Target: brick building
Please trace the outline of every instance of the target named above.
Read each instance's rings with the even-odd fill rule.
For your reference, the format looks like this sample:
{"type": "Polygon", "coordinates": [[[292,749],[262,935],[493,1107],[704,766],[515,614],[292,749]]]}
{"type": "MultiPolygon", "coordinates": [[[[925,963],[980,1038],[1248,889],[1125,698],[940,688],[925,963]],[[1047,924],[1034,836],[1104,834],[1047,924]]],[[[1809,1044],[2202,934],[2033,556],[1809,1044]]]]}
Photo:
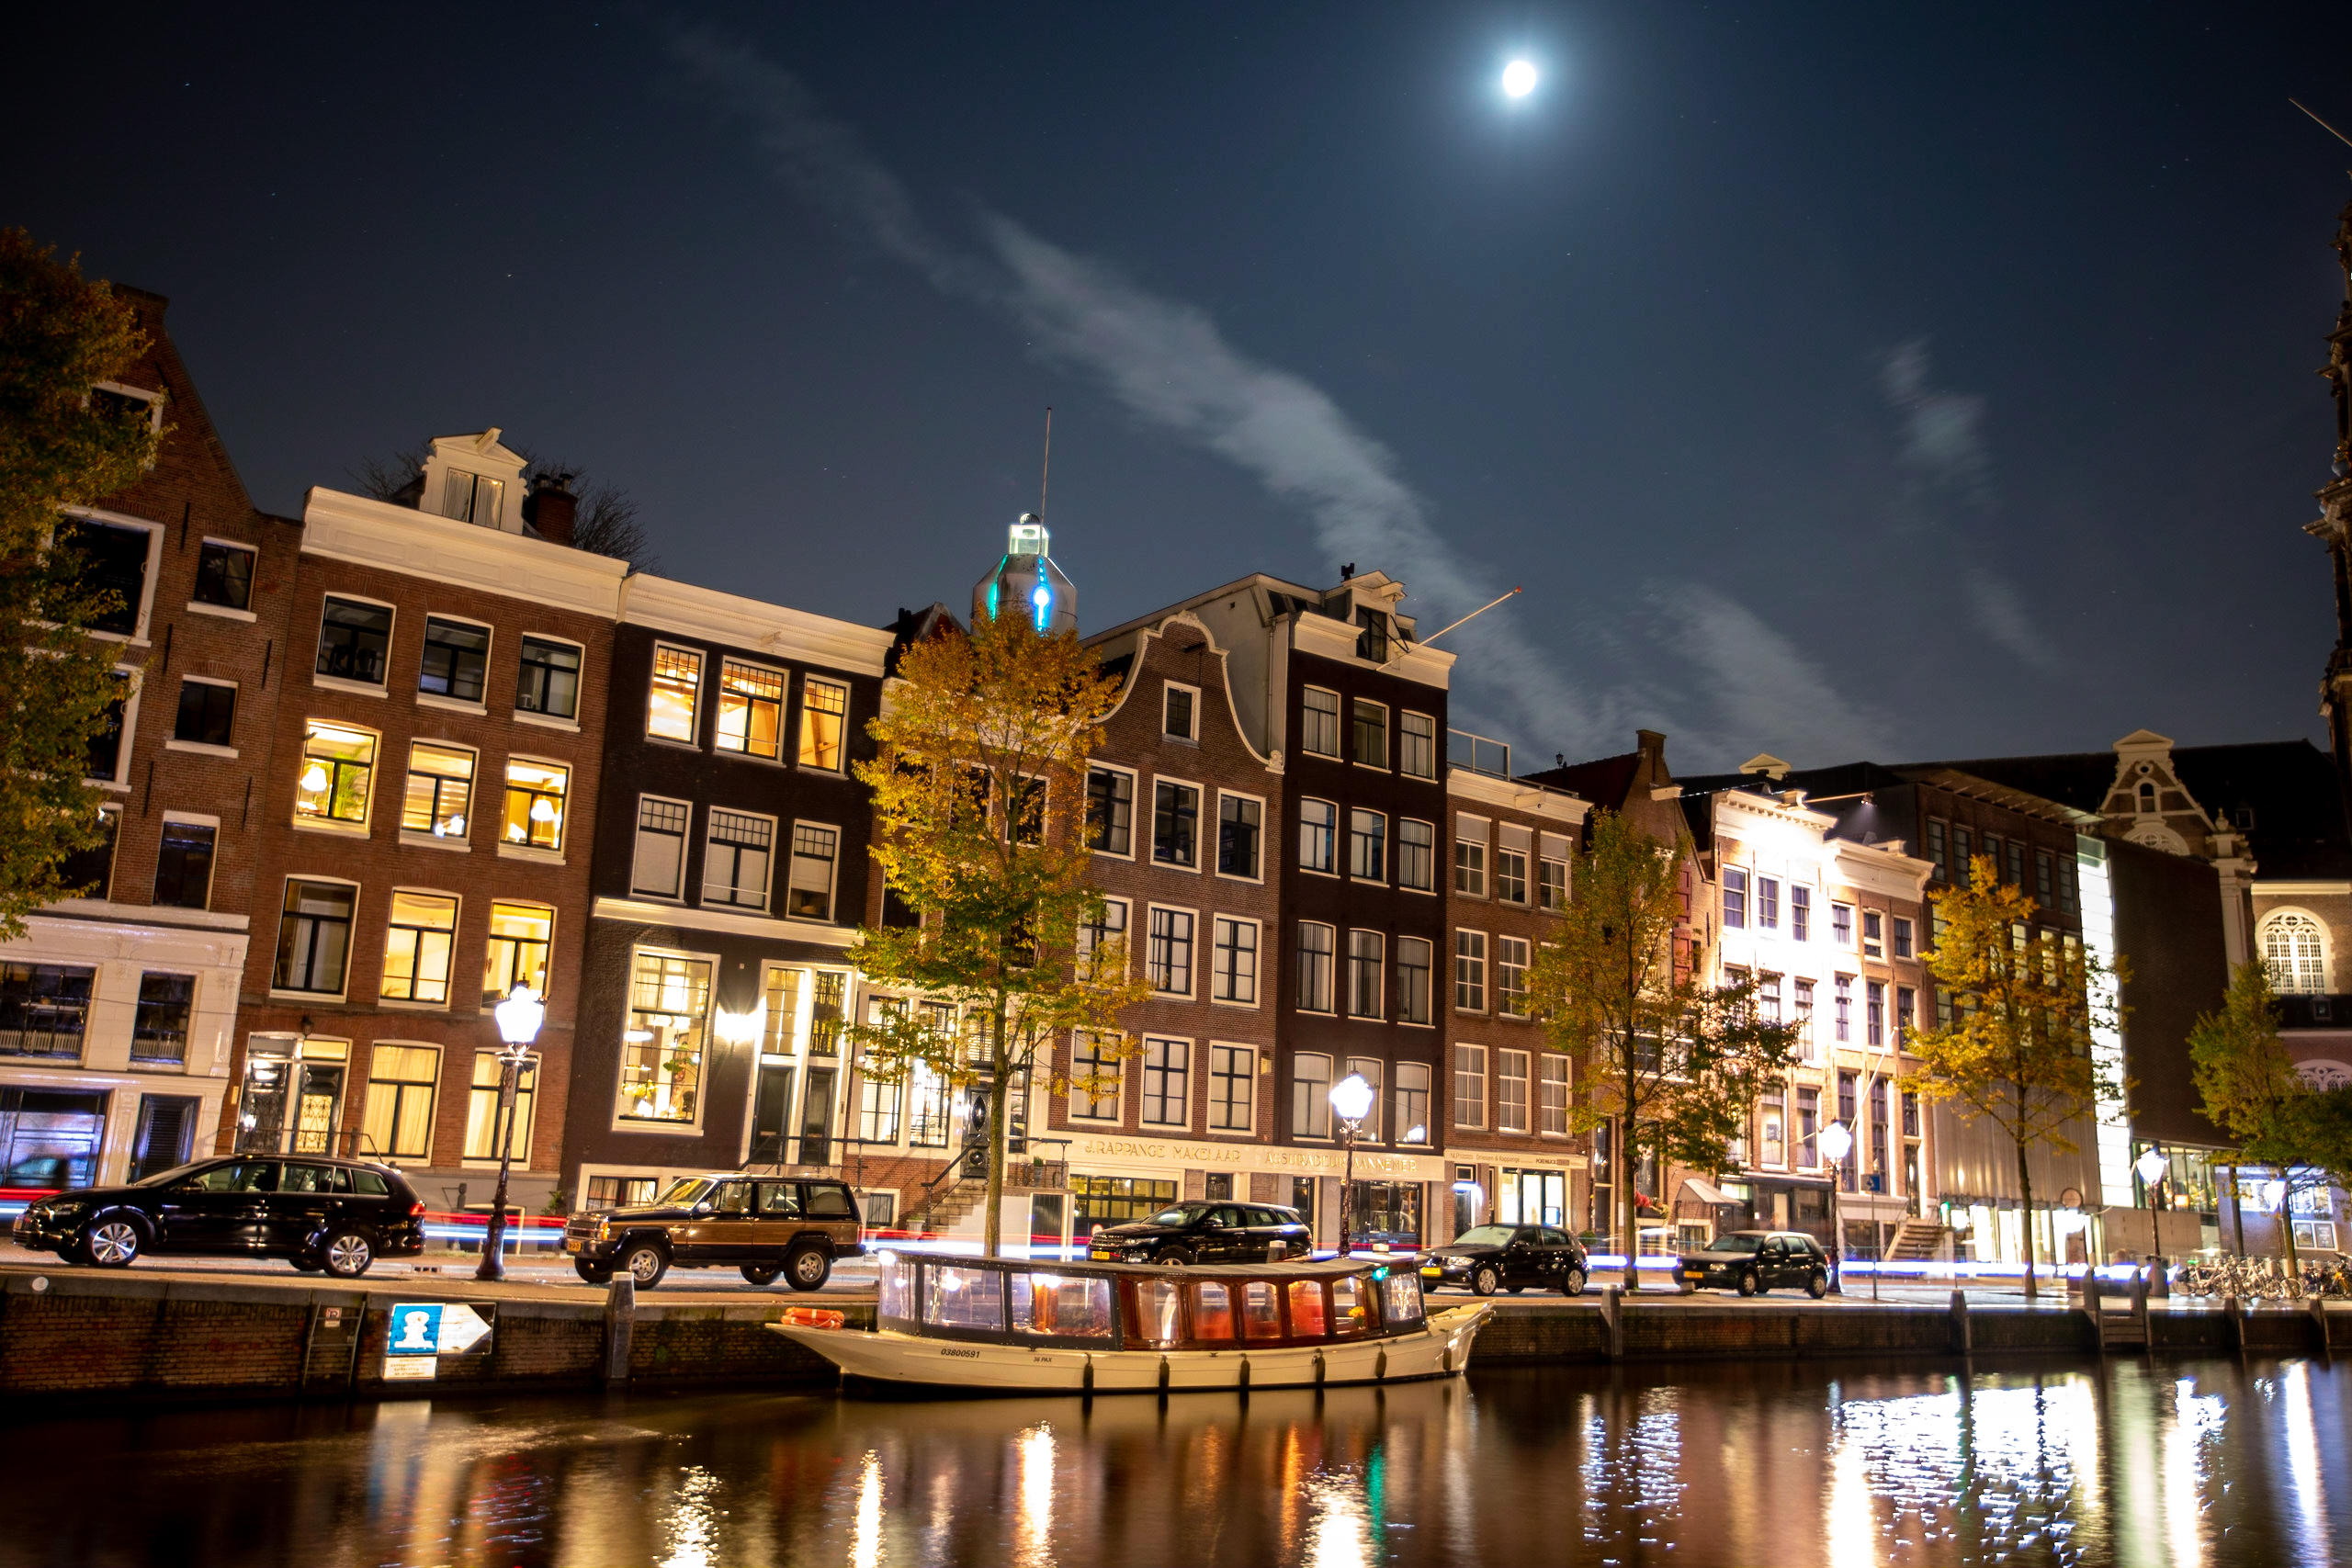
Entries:
{"type": "Polygon", "coordinates": [[[96,388],[95,396],[147,404],[166,433],[156,463],[132,488],[62,520],[97,577],[119,592],[122,607],[90,634],[120,648],[119,722],[92,744],[90,776],[105,787],[108,845],[75,859],[66,874],[90,890],[30,916],[25,936],[0,950],[0,1186],[50,1187],[131,1179],[166,1168],[203,1150],[222,1107],[256,865],[255,784],[269,765],[271,694],[283,677],[283,624],[294,581],[297,527],[254,511],[164,326],[164,299],[118,288],[137,310],[150,346],[120,380],[96,388]]]}
{"type": "Polygon", "coordinates": [[[569,1084],[589,919],[590,827],[597,810],[607,670],[625,563],[570,548],[570,497],[556,488],[531,498],[538,526],[525,520],[522,460],[492,431],[435,440],[405,506],[319,488],[308,493],[272,694],[274,735],[251,802],[260,843],[250,906],[259,935],[248,953],[222,1148],[353,1154],[404,1165],[434,1205],[486,1200],[499,1153],[497,1032],[488,1007],[518,982],[547,995],[538,1071],[523,1079],[514,1131],[517,1207],[538,1208],[551,1192],[564,1138],[565,1096],[542,1088],[569,1084]]]}
{"type": "Polygon", "coordinates": [[[891,633],[641,573],[626,581],[608,670],[609,723],[602,743],[605,787],[596,818],[586,976],[569,1098],[562,1181],[573,1202],[593,1208],[646,1200],[670,1176],[748,1166],[864,1177],[859,1136],[886,1145],[899,1135],[893,1099],[870,1092],[861,1111],[852,1099],[841,1025],[858,1003],[845,950],[875,898],[868,795],[850,770],[875,751],[865,726],[877,714],[891,633]]]}

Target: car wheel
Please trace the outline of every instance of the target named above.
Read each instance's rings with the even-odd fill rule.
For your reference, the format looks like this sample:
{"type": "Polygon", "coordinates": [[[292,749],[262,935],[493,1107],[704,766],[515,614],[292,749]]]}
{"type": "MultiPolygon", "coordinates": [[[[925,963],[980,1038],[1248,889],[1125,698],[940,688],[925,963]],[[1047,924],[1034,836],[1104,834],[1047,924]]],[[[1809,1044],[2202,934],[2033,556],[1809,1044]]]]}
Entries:
{"type": "Polygon", "coordinates": [[[1579,1296],[1584,1292],[1588,1279],[1586,1272],[1582,1268],[1571,1267],[1563,1276],[1560,1288],[1563,1294],[1569,1296],[1579,1296]]]}
{"type": "Polygon", "coordinates": [[[650,1241],[640,1241],[628,1245],[615,1260],[615,1270],[629,1274],[638,1289],[649,1290],[656,1287],[668,1270],[670,1261],[660,1246],[650,1241]]]}
{"type": "Polygon", "coordinates": [[[102,1217],[90,1224],[84,1234],[79,1249],[84,1261],[101,1268],[127,1268],[138,1256],[142,1247],[142,1238],[137,1224],[117,1213],[102,1217]]]}
{"type": "Polygon", "coordinates": [[[830,1277],[831,1259],[829,1249],[816,1243],[805,1242],[796,1247],[787,1256],[786,1269],[789,1282],[795,1290],[812,1292],[821,1288],[830,1277]]]}
{"type": "Polygon", "coordinates": [[[741,1275],[752,1285],[763,1288],[773,1283],[781,1271],[777,1266],[744,1264],[741,1269],[741,1275]]]}
{"type": "Polygon", "coordinates": [[[1499,1281],[1497,1272],[1490,1265],[1481,1265],[1473,1273],[1470,1283],[1473,1292],[1481,1297],[1491,1297],[1496,1292],[1499,1281]]]}
{"type": "Polygon", "coordinates": [[[356,1279],[365,1275],[374,1261],[372,1244],[366,1235],[355,1230],[345,1229],[331,1233],[321,1248],[319,1256],[326,1273],[340,1279],[356,1279]]]}
{"type": "Polygon", "coordinates": [[[1751,1269],[1743,1271],[1738,1278],[1736,1285],[1737,1293],[1743,1297],[1752,1297],[1759,1293],[1762,1289],[1758,1273],[1751,1269]]]}
{"type": "Polygon", "coordinates": [[[1170,1247],[1162,1251],[1154,1261],[1167,1267],[1189,1267],[1193,1260],[1191,1255],[1182,1247],[1170,1247]]]}
{"type": "Polygon", "coordinates": [[[584,1260],[575,1260],[575,1270],[582,1280],[592,1285],[601,1286],[608,1284],[612,1277],[612,1269],[608,1266],[599,1266],[584,1260]]]}
{"type": "Polygon", "coordinates": [[[1815,1300],[1821,1300],[1826,1295],[1828,1289],[1827,1276],[1825,1271],[1816,1270],[1809,1278],[1806,1284],[1806,1290],[1809,1296],[1815,1300]]]}

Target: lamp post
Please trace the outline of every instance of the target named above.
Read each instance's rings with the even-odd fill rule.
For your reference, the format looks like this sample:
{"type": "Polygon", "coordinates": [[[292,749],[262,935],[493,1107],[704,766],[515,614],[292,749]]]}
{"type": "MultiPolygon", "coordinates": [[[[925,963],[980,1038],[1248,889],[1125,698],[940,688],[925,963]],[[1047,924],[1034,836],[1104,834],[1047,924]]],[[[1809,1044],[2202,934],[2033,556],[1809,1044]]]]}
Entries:
{"type": "Polygon", "coordinates": [[[2157,1279],[2165,1282],[2158,1293],[2168,1293],[2168,1272],[2163,1254],[2160,1213],[2169,1207],[2169,1156],[2159,1147],[2152,1145],[2134,1162],[2134,1169],[2148,1195],[2148,1205],[2151,1211],[2152,1244],[2151,1258],[2155,1268],[2157,1279]],[[2157,1201],[2160,1190],[2165,1201],[2157,1201]]]}
{"type": "Polygon", "coordinates": [[[1820,1132],[1818,1141],[1820,1149],[1835,1172],[1832,1182],[1832,1216],[1837,1243],[1835,1255],[1838,1266],[1835,1287],[1842,1295],[1843,1252],[1846,1237],[1842,1222],[1842,1208],[1839,1194],[1843,1178],[1842,1166],[1852,1146],[1852,1135],[1841,1122],[1833,1121],[1820,1132]]]}
{"type": "Polygon", "coordinates": [[[530,1048],[543,1022],[545,1007],[531,987],[518,983],[492,1011],[504,1047],[499,1054],[502,1068],[499,1106],[501,1123],[499,1176],[481,1258],[474,1277],[486,1281],[503,1280],[503,1246],[506,1219],[514,1114],[520,1072],[530,1057],[530,1048]]]}
{"type": "Polygon", "coordinates": [[[1340,1256],[1351,1255],[1352,1155],[1361,1126],[1373,1107],[1374,1092],[1368,1081],[1361,1075],[1352,1073],[1332,1087],[1328,1099],[1341,1125],[1345,1157],[1340,1209],[1341,1229],[1340,1256]]]}

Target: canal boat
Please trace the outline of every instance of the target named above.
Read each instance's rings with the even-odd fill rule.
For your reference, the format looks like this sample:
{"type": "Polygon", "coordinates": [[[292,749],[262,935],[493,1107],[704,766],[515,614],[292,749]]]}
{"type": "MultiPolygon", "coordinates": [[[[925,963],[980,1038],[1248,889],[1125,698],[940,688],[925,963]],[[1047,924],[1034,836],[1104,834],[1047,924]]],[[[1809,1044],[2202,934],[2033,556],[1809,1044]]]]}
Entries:
{"type": "Polygon", "coordinates": [[[1375,1384],[1461,1375],[1490,1305],[1482,1302],[1430,1312],[1417,1274],[1406,1264],[1375,1258],[1208,1268],[1005,1259],[880,1253],[876,1328],[867,1331],[787,1321],[766,1326],[832,1361],[849,1380],[970,1393],[1110,1394],[1375,1384]]]}

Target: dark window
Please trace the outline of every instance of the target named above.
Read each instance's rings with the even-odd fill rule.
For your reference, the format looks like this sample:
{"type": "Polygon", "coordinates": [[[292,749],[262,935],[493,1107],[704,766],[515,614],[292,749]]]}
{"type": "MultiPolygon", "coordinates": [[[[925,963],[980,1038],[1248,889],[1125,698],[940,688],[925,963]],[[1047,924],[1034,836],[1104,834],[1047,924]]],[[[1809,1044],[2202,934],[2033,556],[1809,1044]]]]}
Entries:
{"type": "Polygon", "coordinates": [[[65,855],[59,863],[59,879],[67,896],[106,900],[110,895],[111,875],[120,814],[112,810],[101,810],[98,822],[103,835],[97,845],[65,855]]]}
{"type": "Polygon", "coordinates": [[[334,995],[343,992],[356,889],[347,885],[288,879],[283,906],[273,985],[277,989],[334,995]]]}
{"type": "Polygon", "coordinates": [[[2024,884],[2024,856],[2025,845],[2019,840],[2012,840],[2007,842],[2006,849],[2006,863],[2007,880],[2012,886],[2023,887],[2024,884]]]}
{"type": "Polygon", "coordinates": [[[153,899],[155,905],[193,908],[207,908],[217,831],[213,825],[167,819],[163,825],[153,899]]]}
{"type": "Polygon", "coordinates": [[[1380,704],[1357,698],[1351,705],[1351,720],[1353,760],[1359,763],[1385,769],[1387,765],[1387,709],[1380,704]]]}
{"type": "Polygon", "coordinates": [[[1090,848],[1105,852],[1123,855],[1130,852],[1135,779],[1130,774],[1108,769],[1095,767],[1089,772],[1087,786],[1090,848]]]}
{"type": "Polygon", "coordinates": [[[137,630],[152,536],[148,530],[76,520],[61,528],[59,536],[79,555],[79,582],[84,589],[113,594],[115,603],[85,622],[89,629],[129,637],[137,630]]]}
{"type": "Polygon", "coordinates": [[[1230,795],[1221,795],[1217,871],[1227,874],[1252,878],[1259,874],[1261,807],[1258,801],[1230,795]]]}
{"type": "Polygon", "coordinates": [[[241,610],[249,609],[255,551],[218,542],[207,542],[201,547],[195,584],[195,602],[241,610]]]}
{"type": "Polygon", "coordinates": [[[1388,639],[1386,617],[1381,611],[1366,606],[1359,606],[1356,612],[1356,620],[1360,629],[1356,651],[1358,657],[1377,664],[1385,664],[1388,660],[1388,639]]]}
{"type": "Polygon", "coordinates": [[[1723,925],[1728,929],[1744,929],[1747,923],[1747,874],[1745,870],[1726,867],[1722,874],[1722,897],[1723,925]]]}
{"type": "Polygon", "coordinates": [[[2037,900],[2045,908],[2054,908],[2054,863],[2052,851],[2037,848],[2035,854],[2036,883],[2035,887],[2037,900]]]}
{"type": "Polygon", "coordinates": [[[430,616],[426,618],[418,690],[467,702],[482,702],[491,635],[489,627],[430,616]]]}
{"type": "Polygon", "coordinates": [[[85,778],[119,783],[122,761],[121,754],[128,694],[128,677],[119,674],[112,676],[115,694],[107,700],[88,739],[85,778]]]}
{"type": "Polygon", "coordinates": [[[232,746],[237,686],[186,678],[182,680],[174,738],[179,740],[223,747],[232,746]]]}
{"type": "Polygon", "coordinates": [[[1157,863],[1183,866],[1195,865],[1199,790],[1193,786],[1159,781],[1155,787],[1153,857],[1157,863]]]}
{"type": "Polygon", "coordinates": [[[195,985],[193,976],[150,973],[142,975],[130,1059],[140,1064],[184,1066],[187,1058],[187,1037],[195,985]]]}
{"type": "Polygon", "coordinates": [[[1973,873],[1972,861],[1972,831],[1965,827],[1955,827],[1952,830],[1952,861],[1951,870],[1951,880],[1954,886],[1965,887],[1970,885],[1973,873]]]}
{"type": "Polygon", "coordinates": [[[518,710],[570,719],[576,718],[582,657],[580,649],[573,646],[526,635],[521,640],[521,660],[515,705],[518,710]]]}
{"type": "Polygon", "coordinates": [[[78,1060],[95,973],[93,968],[42,964],[0,964],[0,1055],[78,1060]]]}
{"type": "Polygon", "coordinates": [[[1164,713],[1163,732],[1168,736],[1189,739],[1196,739],[1195,725],[1195,694],[1193,691],[1170,684],[1164,689],[1164,713]]]}
{"type": "Polygon", "coordinates": [[[316,671],[321,674],[382,685],[394,614],[390,607],[329,596],[324,602],[316,671]]]}
{"type": "Polygon", "coordinates": [[[1948,860],[1947,829],[1945,822],[1930,818],[1926,825],[1926,840],[1928,858],[1933,867],[1931,874],[1932,879],[1940,882],[1948,879],[1948,860]]]}

